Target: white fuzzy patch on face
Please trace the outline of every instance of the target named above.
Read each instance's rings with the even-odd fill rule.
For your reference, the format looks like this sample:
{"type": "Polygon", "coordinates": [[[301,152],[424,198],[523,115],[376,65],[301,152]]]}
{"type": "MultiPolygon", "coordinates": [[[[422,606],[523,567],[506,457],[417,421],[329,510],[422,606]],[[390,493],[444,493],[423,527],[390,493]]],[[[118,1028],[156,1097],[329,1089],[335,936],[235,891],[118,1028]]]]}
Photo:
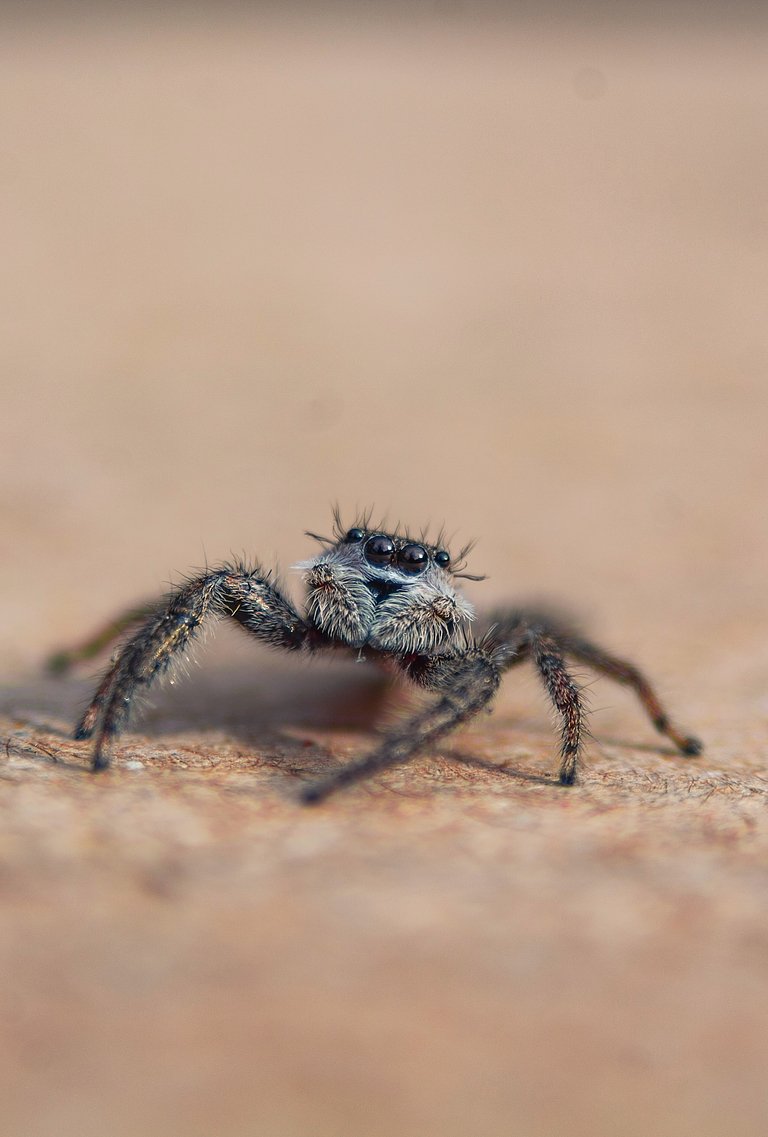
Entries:
{"type": "Polygon", "coordinates": [[[294,567],[302,571],[307,587],[307,614],[316,627],[332,639],[349,646],[360,647],[367,642],[375,608],[375,599],[358,567],[351,558],[341,555],[346,548],[342,546],[323,553],[315,559],[298,563],[294,567]]]}
{"type": "Polygon", "coordinates": [[[429,654],[448,647],[460,632],[465,632],[469,623],[474,617],[474,610],[467,600],[457,592],[438,570],[429,569],[405,587],[383,599],[376,609],[370,639],[371,645],[381,650],[400,655],[429,654]]]}
{"type": "Polygon", "coordinates": [[[364,557],[361,543],[345,543],[326,550],[317,557],[293,566],[303,573],[307,587],[307,614],[318,629],[338,642],[357,647],[367,644],[381,651],[398,655],[429,654],[449,646],[466,628],[474,616],[474,609],[453,586],[449,574],[433,564],[418,575],[410,574],[393,565],[373,566],[364,557]]]}

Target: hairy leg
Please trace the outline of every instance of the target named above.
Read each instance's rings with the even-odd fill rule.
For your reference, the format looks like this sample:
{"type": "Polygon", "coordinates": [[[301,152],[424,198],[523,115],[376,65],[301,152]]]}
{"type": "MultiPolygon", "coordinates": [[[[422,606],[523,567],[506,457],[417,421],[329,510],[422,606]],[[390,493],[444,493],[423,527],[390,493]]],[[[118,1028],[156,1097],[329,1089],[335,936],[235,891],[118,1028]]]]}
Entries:
{"type": "Polygon", "coordinates": [[[641,671],[631,663],[608,653],[601,648],[579,637],[570,637],[563,642],[563,647],[569,655],[597,671],[634,690],[641,703],[656,729],[669,738],[685,756],[696,756],[702,752],[703,746],[699,739],[680,730],[670,719],[653,687],[641,671]]]}
{"type": "Polygon", "coordinates": [[[544,682],[548,693],[562,719],[559,780],[564,785],[571,785],[575,782],[580,756],[584,712],[579,688],[569,673],[555,637],[533,626],[527,631],[533,660],[544,682]]]}
{"type": "Polygon", "coordinates": [[[422,657],[419,664],[409,663],[405,669],[416,682],[439,694],[437,701],[388,734],[377,748],[365,758],[306,788],[301,799],[308,804],[316,804],[340,788],[378,773],[392,766],[402,764],[476,714],[492,700],[500,681],[500,670],[492,655],[478,646],[457,657],[422,657]]]}
{"type": "Polygon", "coordinates": [[[527,643],[531,629],[539,629],[555,643],[559,652],[589,666],[595,671],[631,688],[637,696],[656,729],[670,738],[680,751],[687,756],[697,756],[703,749],[701,742],[674,725],[649,680],[634,664],[613,655],[587,640],[565,622],[546,614],[524,609],[496,613],[487,636],[489,643],[496,648],[505,643],[511,650],[510,665],[521,661],[527,657],[529,649],[527,643]]]}
{"type": "Polygon", "coordinates": [[[123,647],[112,666],[105,675],[75,730],[75,737],[81,739],[95,736],[93,770],[104,769],[109,763],[108,747],[111,740],[124,729],[136,698],[181,657],[208,616],[229,616],[258,638],[272,646],[297,649],[303,645],[308,630],[303,620],[262,571],[241,566],[225,566],[192,580],[168,596],[123,647]]]}

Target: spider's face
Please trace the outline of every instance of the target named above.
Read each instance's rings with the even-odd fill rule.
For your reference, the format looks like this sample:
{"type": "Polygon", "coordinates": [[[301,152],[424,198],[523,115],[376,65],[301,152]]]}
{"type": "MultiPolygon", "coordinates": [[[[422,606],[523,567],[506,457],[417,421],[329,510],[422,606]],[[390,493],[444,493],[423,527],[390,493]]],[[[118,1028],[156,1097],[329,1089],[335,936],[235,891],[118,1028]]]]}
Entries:
{"type": "Polygon", "coordinates": [[[316,558],[297,566],[305,570],[308,589],[307,612],[316,627],[337,642],[356,647],[368,644],[378,650],[399,655],[432,654],[450,645],[473,617],[473,609],[454,587],[449,551],[400,535],[355,526],[316,558]]]}

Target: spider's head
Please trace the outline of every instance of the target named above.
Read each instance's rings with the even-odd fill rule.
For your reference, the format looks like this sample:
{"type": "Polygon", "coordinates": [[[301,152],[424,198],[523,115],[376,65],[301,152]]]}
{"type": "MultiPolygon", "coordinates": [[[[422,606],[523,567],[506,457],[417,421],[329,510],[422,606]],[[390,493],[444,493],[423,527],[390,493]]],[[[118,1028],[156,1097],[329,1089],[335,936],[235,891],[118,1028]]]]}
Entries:
{"type": "Polygon", "coordinates": [[[448,648],[473,617],[473,610],[454,585],[456,567],[448,550],[440,543],[436,545],[361,523],[345,531],[338,527],[334,540],[319,538],[327,546],[319,556],[298,566],[304,570],[308,588],[307,613],[317,628],[334,640],[357,648],[367,644],[380,651],[398,655],[429,654],[448,648]]]}

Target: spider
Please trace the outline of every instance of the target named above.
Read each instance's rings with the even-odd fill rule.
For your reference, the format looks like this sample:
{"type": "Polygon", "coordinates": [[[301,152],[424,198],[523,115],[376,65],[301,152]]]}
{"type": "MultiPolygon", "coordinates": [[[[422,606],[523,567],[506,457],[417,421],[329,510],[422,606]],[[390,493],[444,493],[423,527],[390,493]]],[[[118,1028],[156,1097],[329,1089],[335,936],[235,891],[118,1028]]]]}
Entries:
{"type": "MultiPolygon", "coordinates": [[[[458,588],[459,579],[483,580],[463,572],[465,548],[454,562],[441,537],[436,545],[372,523],[368,515],[346,530],[336,510],[333,538],[307,533],[323,546],[320,554],[295,566],[303,572],[307,593],[304,614],[291,604],[269,572],[237,562],[225,564],[196,576],[143,612],[143,622],[119,650],[75,729],[75,739],[95,738],[92,767],[96,772],[109,766],[111,741],[125,728],[135,699],[184,654],[208,617],[227,616],[268,646],[307,654],[336,648],[394,670],[435,696],[428,706],[388,732],[368,756],[303,789],[302,801],[316,804],[336,790],[412,758],[490,705],[505,672],[528,659],[535,666],[561,721],[559,781],[565,787],[575,782],[580,764],[585,717],[582,695],[566,665],[567,656],[633,689],[657,730],[666,735],[685,756],[699,755],[702,743],[673,726],[651,684],[633,664],[611,655],[553,617],[525,608],[502,609],[479,623],[477,635],[470,634],[475,612],[458,588]]],[[[84,657],[138,618],[136,609],[70,657],[59,655],[53,661],[60,670],[78,656],[84,657]]]]}

